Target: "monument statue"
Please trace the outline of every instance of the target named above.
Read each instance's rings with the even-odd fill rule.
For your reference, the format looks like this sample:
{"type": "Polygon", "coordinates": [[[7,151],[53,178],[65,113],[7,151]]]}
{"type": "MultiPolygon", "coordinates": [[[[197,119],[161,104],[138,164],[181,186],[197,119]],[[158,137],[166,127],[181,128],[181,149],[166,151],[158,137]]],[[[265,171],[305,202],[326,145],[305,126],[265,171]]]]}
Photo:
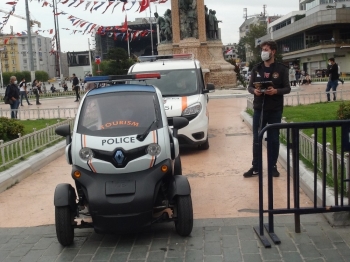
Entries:
{"type": "Polygon", "coordinates": [[[179,0],[179,5],[180,27],[180,38],[183,39],[191,37],[198,38],[198,30],[197,9],[197,0],[179,0]]]}
{"type": "Polygon", "coordinates": [[[162,16],[161,18],[157,12],[155,14],[154,12],[155,19],[156,17],[156,22],[159,26],[159,35],[160,33],[159,37],[161,43],[162,42],[166,39],[165,38],[164,30],[163,30],[165,26],[165,20],[162,16]]]}
{"type": "Polygon", "coordinates": [[[169,9],[167,9],[164,15],[164,19],[165,23],[164,22],[164,27],[162,28],[164,36],[165,36],[165,41],[169,42],[172,41],[172,25],[171,10],[169,9]]]}
{"type": "Polygon", "coordinates": [[[208,8],[205,4],[205,25],[206,37],[209,38],[209,19],[208,8]]]}

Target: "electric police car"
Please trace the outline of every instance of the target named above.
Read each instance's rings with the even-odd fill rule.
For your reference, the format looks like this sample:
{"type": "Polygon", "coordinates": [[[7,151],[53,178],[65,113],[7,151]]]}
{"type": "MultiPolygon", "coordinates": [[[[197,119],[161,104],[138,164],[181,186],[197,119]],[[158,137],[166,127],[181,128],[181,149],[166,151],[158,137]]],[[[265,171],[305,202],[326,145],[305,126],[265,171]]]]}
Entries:
{"type": "Polygon", "coordinates": [[[74,228],[93,227],[97,233],[107,233],[114,232],[119,233],[142,230],[156,222],[174,221],[177,233],[182,236],[187,236],[191,233],[193,224],[193,215],[190,186],[186,177],[182,175],[177,132],[188,124],[188,119],[181,117],[173,117],[173,129],[169,128],[161,93],[154,85],[124,84],[129,80],[142,80],[146,82],[153,79],[160,78],[160,73],[121,76],[93,77],[85,78],[87,82],[105,82],[102,87],[93,89],[86,93],[79,107],[72,133],[69,125],[64,125],[57,128],[56,133],[66,138],[67,145],[65,152],[68,163],[72,165],[72,177],[75,181],[75,189],[69,184],[57,184],[54,195],[56,233],[59,242],[64,246],[69,245],[74,241],[74,228]],[[85,220],[87,215],[90,221],[85,220]],[[82,221],[80,215],[84,215],[82,221]]]}
{"type": "Polygon", "coordinates": [[[176,54],[172,55],[150,56],[139,57],[140,63],[137,63],[130,67],[128,74],[160,72],[162,78],[153,80],[147,83],[153,84],[158,87],[162,94],[165,108],[169,124],[172,127],[173,117],[182,116],[189,120],[189,125],[179,131],[178,139],[180,144],[193,145],[205,150],[209,148],[208,132],[209,124],[209,114],[207,106],[208,100],[208,93],[215,90],[214,84],[209,84],[205,85],[201,66],[199,61],[194,59],[192,54],[176,54]]]}

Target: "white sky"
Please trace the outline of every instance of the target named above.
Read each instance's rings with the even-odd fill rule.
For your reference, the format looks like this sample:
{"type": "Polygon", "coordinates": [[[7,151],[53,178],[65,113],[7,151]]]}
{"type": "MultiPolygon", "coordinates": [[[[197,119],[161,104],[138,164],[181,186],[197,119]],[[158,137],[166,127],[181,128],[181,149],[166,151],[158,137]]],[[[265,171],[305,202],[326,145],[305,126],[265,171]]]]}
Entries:
{"type": "MultiPolygon", "coordinates": [[[[239,26],[244,22],[243,15],[243,8],[247,8],[248,15],[260,14],[263,10],[263,4],[267,5],[266,11],[268,15],[284,15],[292,11],[298,10],[298,6],[299,0],[292,0],[288,1],[284,0],[247,0],[243,1],[235,0],[204,0],[205,5],[210,9],[216,10],[216,19],[224,21],[218,25],[221,28],[223,44],[236,43],[239,41],[239,26]]],[[[85,27],[80,28],[72,25],[72,21],[68,20],[69,14],[89,22],[104,26],[121,25],[125,18],[125,14],[122,11],[123,2],[116,7],[113,14],[111,14],[113,5],[103,15],[102,13],[105,9],[107,5],[106,3],[97,10],[90,13],[91,5],[86,12],[85,7],[87,1],[94,1],[92,0],[87,0],[78,7],[74,7],[80,0],[70,7],[67,6],[74,1],[70,0],[67,4],[58,3],[58,10],[66,12],[67,15],[59,15],[59,23],[61,39],[61,51],[65,52],[70,51],[82,51],[88,49],[88,39],[92,35],[83,35],[80,33],[72,34],[73,30],[84,30],[85,27]],[[72,30],[62,30],[62,28],[69,28],[72,30]]],[[[42,23],[41,30],[45,30],[54,29],[54,22],[52,10],[49,6],[42,7],[43,0],[28,0],[31,15],[31,19],[40,21],[42,23]]],[[[7,24],[3,29],[3,33],[10,33],[10,26],[14,27],[14,33],[25,31],[27,30],[26,21],[15,17],[11,16],[7,24]]],[[[127,12],[128,21],[134,21],[136,17],[145,17],[150,15],[149,9],[141,13],[135,12],[138,9],[137,2],[132,9],[127,12]]],[[[155,4],[151,3],[152,12],[152,16],[156,9],[161,16],[170,8],[170,0],[163,4],[155,4]]],[[[25,17],[25,0],[19,0],[17,4],[15,14],[25,17]]],[[[11,0],[0,0],[0,9],[10,11],[13,6],[5,4],[11,0]]],[[[0,13],[0,23],[4,20],[5,13],[0,13]]],[[[43,36],[54,37],[47,32],[42,34],[43,36]]],[[[130,7],[132,3],[127,3],[126,8],[130,7]]],[[[39,29],[35,26],[33,30],[35,31],[39,29]]],[[[47,2],[52,3],[52,0],[46,0],[47,2]]],[[[100,0],[99,2],[103,1],[108,2],[105,0],[100,0]]]]}

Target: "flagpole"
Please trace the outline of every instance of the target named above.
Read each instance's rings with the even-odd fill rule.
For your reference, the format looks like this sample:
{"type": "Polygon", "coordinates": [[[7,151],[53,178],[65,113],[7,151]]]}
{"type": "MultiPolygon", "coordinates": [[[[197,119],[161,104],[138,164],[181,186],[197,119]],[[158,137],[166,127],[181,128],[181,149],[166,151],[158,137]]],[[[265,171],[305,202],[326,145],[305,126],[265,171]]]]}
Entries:
{"type": "MultiPolygon", "coordinates": [[[[152,26],[151,13],[151,2],[149,2],[150,16],[150,20],[149,18],[150,23],[151,37],[151,49],[152,55],[154,55],[153,46],[153,30],[152,26]]],[[[149,1],[151,0],[147,0],[149,1]]]]}
{"type": "Polygon", "coordinates": [[[130,44],[129,34],[128,27],[126,28],[127,40],[128,54],[129,59],[130,57],[130,46],[129,42],[130,44]]]}

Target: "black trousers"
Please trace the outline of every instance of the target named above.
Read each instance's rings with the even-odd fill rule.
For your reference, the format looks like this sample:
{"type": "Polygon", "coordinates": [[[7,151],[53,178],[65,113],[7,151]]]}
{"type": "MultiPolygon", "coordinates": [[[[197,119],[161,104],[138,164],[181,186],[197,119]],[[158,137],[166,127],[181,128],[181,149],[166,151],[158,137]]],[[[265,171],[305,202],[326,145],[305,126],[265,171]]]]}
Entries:
{"type": "Polygon", "coordinates": [[[79,87],[75,87],[76,99],[76,100],[80,100],[80,93],[79,95],[80,88],[79,87]]]}

